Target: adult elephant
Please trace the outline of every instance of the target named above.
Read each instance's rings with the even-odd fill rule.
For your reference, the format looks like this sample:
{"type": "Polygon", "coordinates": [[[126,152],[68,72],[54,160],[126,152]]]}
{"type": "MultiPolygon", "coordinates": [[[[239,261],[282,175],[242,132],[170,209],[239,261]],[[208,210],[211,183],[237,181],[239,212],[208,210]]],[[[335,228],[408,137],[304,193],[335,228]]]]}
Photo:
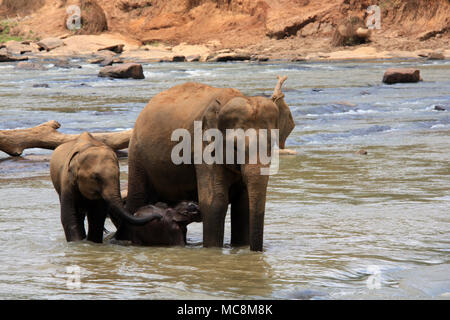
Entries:
{"type": "Polygon", "coordinates": [[[134,213],[142,206],[159,201],[173,203],[183,200],[199,201],[203,222],[203,243],[204,247],[223,246],[225,215],[231,202],[231,245],[236,246],[249,244],[252,251],[261,251],[263,247],[263,233],[266,192],[269,176],[261,174],[260,169],[269,166],[262,164],[259,158],[256,164],[219,164],[193,163],[194,151],[192,147],[191,162],[177,165],[171,159],[172,150],[179,142],[170,140],[175,129],[187,129],[192,137],[192,145],[194,145],[194,121],[202,121],[203,130],[214,128],[219,130],[225,135],[227,129],[279,129],[279,145],[283,150],[286,139],[295,126],[290,110],[285,102],[281,87],[287,77],[280,77],[272,98],[258,97],[247,97],[238,90],[229,88],[218,88],[198,83],[187,83],[176,86],[153,97],[140,114],[136,122],[129,146],[129,170],[127,210],[134,213]]]}

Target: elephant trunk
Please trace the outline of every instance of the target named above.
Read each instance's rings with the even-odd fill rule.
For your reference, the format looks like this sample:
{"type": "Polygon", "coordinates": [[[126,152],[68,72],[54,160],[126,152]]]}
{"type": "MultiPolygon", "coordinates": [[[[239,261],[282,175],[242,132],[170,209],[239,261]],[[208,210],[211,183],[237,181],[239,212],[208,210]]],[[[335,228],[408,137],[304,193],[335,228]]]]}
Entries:
{"type": "Polygon", "coordinates": [[[285,149],[285,143],[287,138],[296,125],[294,121],[289,107],[286,103],[284,99],[284,95],[282,91],[282,86],[288,76],[278,76],[278,82],[275,88],[271,99],[277,106],[279,110],[278,126],[279,132],[279,149],[285,149]]]}
{"type": "Polygon", "coordinates": [[[242,165],[241,169],[243,176],[244,182],[247,186],[249,206],[249,233],[250,249],[253,251],[263,251],[264,221],[266,194],[269,176],[267,175],[261,175],[261,168],[267,167],[260,164],[248,164],[242,165]]]}
{"type": "Polygon", "coordinates": [[[117,192],[112,195],[104,195],[103,197],[109,206],[109,212],[112,216],[112,219],[117,228],[123,221],[129,224],[134,225],[140,226],[145,224],[156,219],[161,219],[162,217],[161,215],[156,213],[145,217],[139,218],[134,216],[124,209],[122,198],[120,196],[119,189],[117,189],[117,192]]]}

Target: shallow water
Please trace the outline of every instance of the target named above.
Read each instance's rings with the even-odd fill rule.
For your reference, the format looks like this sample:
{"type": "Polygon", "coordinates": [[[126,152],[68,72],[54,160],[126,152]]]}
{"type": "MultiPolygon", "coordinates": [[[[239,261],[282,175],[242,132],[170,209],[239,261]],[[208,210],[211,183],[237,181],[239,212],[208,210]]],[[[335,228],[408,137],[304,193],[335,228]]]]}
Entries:
{"type": "MultiPolygon", "coordinates": [[[[0,151],[0,299],[86,299],[95,298],[118,299],[173,299],[258,298],[321,299],[450,298],[450,111],[434,111],[434,105],[441,105],[450,110],[450,62],[411,62],[279,63],[256,64],[240,63],[207,64],[159,63],[144,65],[146,80],[111,80],[97,77],[98,66],[81,63],[82,69],[52,69],[46,72],[17,70],[10,64],[0,64],[0,129],[30,127],[52,119],[60,121],[62,133],[131,129],[138,114],[153,95],[174,85],[188,81],[204,82],[215,86],[234,87],[249,95],[270,95],[276,82],[276,74],[286,74],[285,95],[296,122],[296,128],[287,141],[287,147],[297,150],[298,156],[281,157],[280,173],[270,178],[266,208],[264,253],[255,253],[246,248],[230,248],[229,221],[227,217],[225,249],[202,249],[201,223],[190,224],[187,248],[145,248],[108,244],[66,243],[59,218],[59,201],[50,181],[48,161],[50,151],[35,149],[25,151],[24,158],[12,159],[0,151]],[[386,68],[397,65],[419,67],[425,81],[417,84],[382,85],[380,80],[386,68]],[[80,288],[70,285],[69,266],[79,266],[80,288]],[[369,152],[366,156],[354,153],[362,148],[369,152]],[[48,84],[49,88],[34,88],[33,84],[48,84]]],[[[127,163],[125,158],[121,161],[122,181],[126,181],[127,163]]]]}

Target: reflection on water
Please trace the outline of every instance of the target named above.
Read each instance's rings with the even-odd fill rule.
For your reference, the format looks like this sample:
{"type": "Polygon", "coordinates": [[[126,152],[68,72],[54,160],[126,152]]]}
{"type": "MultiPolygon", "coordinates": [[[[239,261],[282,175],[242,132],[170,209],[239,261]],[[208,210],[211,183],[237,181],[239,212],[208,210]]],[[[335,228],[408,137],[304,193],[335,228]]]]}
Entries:
{"type": "MultiPolygon", "coordinates": [[[[59,121],[63,132],[121,130],[132,127],[138,114],[153,95],[174,85],[187,81],[205,82],[215,86],[233,86],[250,95],[271,95],[277,74],[288,74],[285,93],[297,125],[287,142],[299,155],[281,157],[279,174],[271,177],[267,196],[264,253],[254,253],[245,248],[230,248],[229,221],[227,216],[225,249],[203,249],[201,223],[189,225],[187,248],[145,248],[110,244],[66,243],[59,218],[59,201],[50,181],[48,163],[51,152],[37,149],[26,150],[24,158],[11,159],[0,153],[0,298],[86,299],[90,298],[155,299],[273,298],[288,299],[371,298],[449,298],[450,292],[450,210],[449,184],[450,180],[450,111],[436,111],[433,106],[441,105],[450,110],[450,64],[446,62],[383,62],[370,63],[248,64],[244,63],[203,64],[149,64],[144,66],[146,80],[112,80],[96,77],[98,66],[83,64],[83,69],[39,72],[17,70],[8,64],[0,64],[0,129],[33,126],[52,119],[59,121]],[[380,80],[385,69],[398,64],[419,66],[425,81],[418,84],[381,85],[380,80]],[[80,267],[80,288],[68,288],[66,267],[80,267]],[[361,148],[367,150],[367,155],[355,154],[361,148]],[[45,82],[48,87],[32,87],[45,82]]],[[[127,180],[127,160],[121,159],[122,182],[127,180]]],[[[106,228],[113,230],[109,220],[106,228]]]]}

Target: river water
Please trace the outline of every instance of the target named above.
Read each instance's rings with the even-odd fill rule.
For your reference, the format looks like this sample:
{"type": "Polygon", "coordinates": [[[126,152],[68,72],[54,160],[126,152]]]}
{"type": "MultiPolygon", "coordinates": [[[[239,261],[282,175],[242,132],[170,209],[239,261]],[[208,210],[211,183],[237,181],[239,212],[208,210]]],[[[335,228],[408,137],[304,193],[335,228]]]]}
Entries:
{"type": "MultiPolygon", "coordinates": [[[[132,129],[135,120],[150,98],[159,92],[186,81],[196,81],[222,87],[234,87],[249,95],[271,95],[278,74],[289,76],[284,91],[297,125],[287,142],[287,147],[298,151],[298,156],[281,156],[279,173],[270,178],[266,208],[264,253],[255,253],[246,248],[230,248],[229,218],[227,218],[225,248],[202,248],[201,223],[189,225],[187,248],[134,247],[111,244],[66,243],[59,217],[59,202],[49,177],[49,151],[37,149],[26,150],[22,158],[12,159],[0,151],[0,299],[256,299],[391,299],[450,299],[450,62],[384,61],[324,63],[226,63],[220,64],[186,63],[164,63],[144,64],[146,80],[113,80],[97,77],[98,66],[73,61],[82,65],[81,69],[51,69],[47,71],[17,71],[12,64],[0,64],[0,129],[31,127],[52,119],[60,122],[62,133],[132,129]],[[419,67],[425,82],[413,84],[382,85],[381,79],[385,69],[392,66],[419,67]],[[434,105],[444,106],[449,111],[435,111],[434,105]],[[360,148],[368,151],[367,155],[355,154],[360,148]],[[48,84],[48,88],[33,85],[48,84]]],[[[122,182],[127,180],[127,159],[121,159],[122,182]]],[[[114,229],[109,221],[106,227],[114,229]]]]}

